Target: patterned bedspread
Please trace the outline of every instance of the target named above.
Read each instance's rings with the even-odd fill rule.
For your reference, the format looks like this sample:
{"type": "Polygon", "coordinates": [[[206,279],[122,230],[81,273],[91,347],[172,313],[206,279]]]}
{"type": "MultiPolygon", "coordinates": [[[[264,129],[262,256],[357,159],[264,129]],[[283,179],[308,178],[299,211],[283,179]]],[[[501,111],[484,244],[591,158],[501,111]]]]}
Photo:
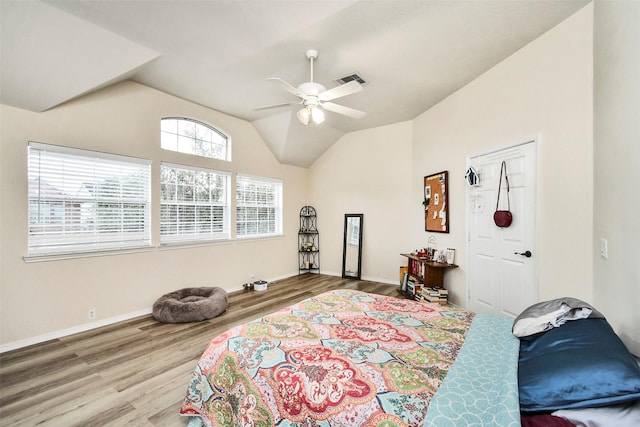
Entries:
{"type": "MultiPolygon", "coordinates": [[[[475,316],[471,312],[456,310],[447,307],[349,290],[337,290],[322,294],[228,331],[212,340],[195,369],[180,414],[192,417],[189,425],[224,426],[382,426],[389,427],[433,425],[427,416],[429,406],[461,350],[475,316]]],[[[519,413],[517,394],[517,338],[514,344],[497,343],[500,348],[507,346],[507,361],[486,357],[476,360],[471,352],[470,364],[492,363],[504,385],[484,383],[495,379],[482,377],[478,396],[466,398],[472,408],[476,401],[498,400],[498,419],[494,413],[491,419],[510,420],[506,425],[518,425],[519,413]],[[513,364],[513,373],[505,374],[504,363],[513,364]]],[[[448,397],[429,416],[441,420],[457,414],[458,408],[452,408],[448,397]]],[[[509,333],[498,339],[509,342],[511,323],[504,322],[509,333]]]]}

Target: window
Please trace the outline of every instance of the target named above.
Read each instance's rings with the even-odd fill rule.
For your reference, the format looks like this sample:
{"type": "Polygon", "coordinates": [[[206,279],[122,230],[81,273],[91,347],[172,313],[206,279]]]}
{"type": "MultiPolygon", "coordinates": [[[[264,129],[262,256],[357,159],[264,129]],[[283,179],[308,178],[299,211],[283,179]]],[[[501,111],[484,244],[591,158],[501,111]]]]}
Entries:
{"type": "Polygon", "coordinates": [[[187,118],[165,118],[161,120],[161,148],[168,150],[189,154],[197,155],[222,160],[230,161],[230,138],[221,131],[203,123],[187,118]]]}
{"type": "Polygon", "coordinates": [[[237,237],[261,237],[278,235],[282,234],[282,184],[281,180],[238,175],[236,180],[237,222],[237,237]]]}
{"type": "Polygon", "coordinates": [[[119,249],[150,246],[150,161],[146,160],[38,143],[30,141],[28,149],[28,212],[29,216],[28,255],[45,255],[119,249]]]}
{"type": "Polygon", "coordinates": [[[163,163],[161,167],[161,201],[160,240],[162,244],[179,242],[208,241],[230,238],[230,220],[229,195],[230,173],[163,163]]]}

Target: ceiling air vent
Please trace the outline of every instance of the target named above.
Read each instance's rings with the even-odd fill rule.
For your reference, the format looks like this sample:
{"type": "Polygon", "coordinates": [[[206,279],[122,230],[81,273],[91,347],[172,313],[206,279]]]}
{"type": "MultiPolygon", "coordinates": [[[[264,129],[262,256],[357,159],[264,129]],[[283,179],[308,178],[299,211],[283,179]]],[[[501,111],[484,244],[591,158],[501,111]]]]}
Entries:
{"type": "Polygon", "coordinates": [[[366,83],[366,81],[356,72],[340,78],[335,81],[339,84],[345,84],[349,82],[354,80],[361,84],[361,85],[366,83]]]}

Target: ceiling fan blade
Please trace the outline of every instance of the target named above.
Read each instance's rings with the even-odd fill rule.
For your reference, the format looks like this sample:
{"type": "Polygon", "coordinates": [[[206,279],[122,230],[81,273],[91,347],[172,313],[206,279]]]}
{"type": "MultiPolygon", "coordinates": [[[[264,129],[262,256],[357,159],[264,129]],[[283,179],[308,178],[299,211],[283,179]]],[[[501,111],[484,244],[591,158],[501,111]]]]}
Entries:
{"type": "Polygon", "coordinates": [[[294,102],[289,102],[264,106],[255,108],[254,107],[253,111],[257,111],[275,108],[283,107],[293,105],[300,104],[303,102],[301,101],[292,101],[294,102]]]}
{"type": "Polygon", "coordinates": [[[323,92],[318,95],[318,99],[321,101],[327,101],[342,97],[358,92],[362,91],[362,87],[357,81],[353,80],[349,82],[328,90],[323,92]]]}
{"type": "Polygon", "coordinates": [[[290,93],[298,97],[303,98],[304,98],[304,94],[300,92],[297,88],[285,81],[279,78],[274,77],[272,78],[267,78],[267,80],[277,83],[285,90],[290,93]]]}
{"type": "Polygon", "coordinates": [[[323,102],[321,105],[324,109],[340,114],[350,117],[359,119],[364,117],[367,113],[348,107],[329,102],[323,102]]]}

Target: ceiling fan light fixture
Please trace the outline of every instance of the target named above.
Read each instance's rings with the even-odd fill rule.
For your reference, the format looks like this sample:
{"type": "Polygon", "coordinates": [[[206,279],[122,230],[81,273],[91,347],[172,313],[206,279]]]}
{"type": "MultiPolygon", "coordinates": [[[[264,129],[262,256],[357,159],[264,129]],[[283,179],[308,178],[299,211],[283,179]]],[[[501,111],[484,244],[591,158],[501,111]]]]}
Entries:
{"type": "Polygon", "coordinates": [[[306,126],[311,122],[315,124],[320,124],[325,121],[325,116],[323,111],[318,106],[312,105],[307,105],[298,111],[296,115],[300,123],[306,126]]]}
{"type": "Polygon", "coordinates": [[[312,121],[316,124],[320,124],[325,120],[325,116],[323,111],[319,108],[315,106],[309,108],[311,108],[311,117],[312,121]]]}
{"type": "Polygon", "coordinates": [[[308,125],[310,121],[311,117],[311,114],[308,108],[308,107],[305,106],[297,112],[297,117],[300,123],[304,125],[308,125]]]}

